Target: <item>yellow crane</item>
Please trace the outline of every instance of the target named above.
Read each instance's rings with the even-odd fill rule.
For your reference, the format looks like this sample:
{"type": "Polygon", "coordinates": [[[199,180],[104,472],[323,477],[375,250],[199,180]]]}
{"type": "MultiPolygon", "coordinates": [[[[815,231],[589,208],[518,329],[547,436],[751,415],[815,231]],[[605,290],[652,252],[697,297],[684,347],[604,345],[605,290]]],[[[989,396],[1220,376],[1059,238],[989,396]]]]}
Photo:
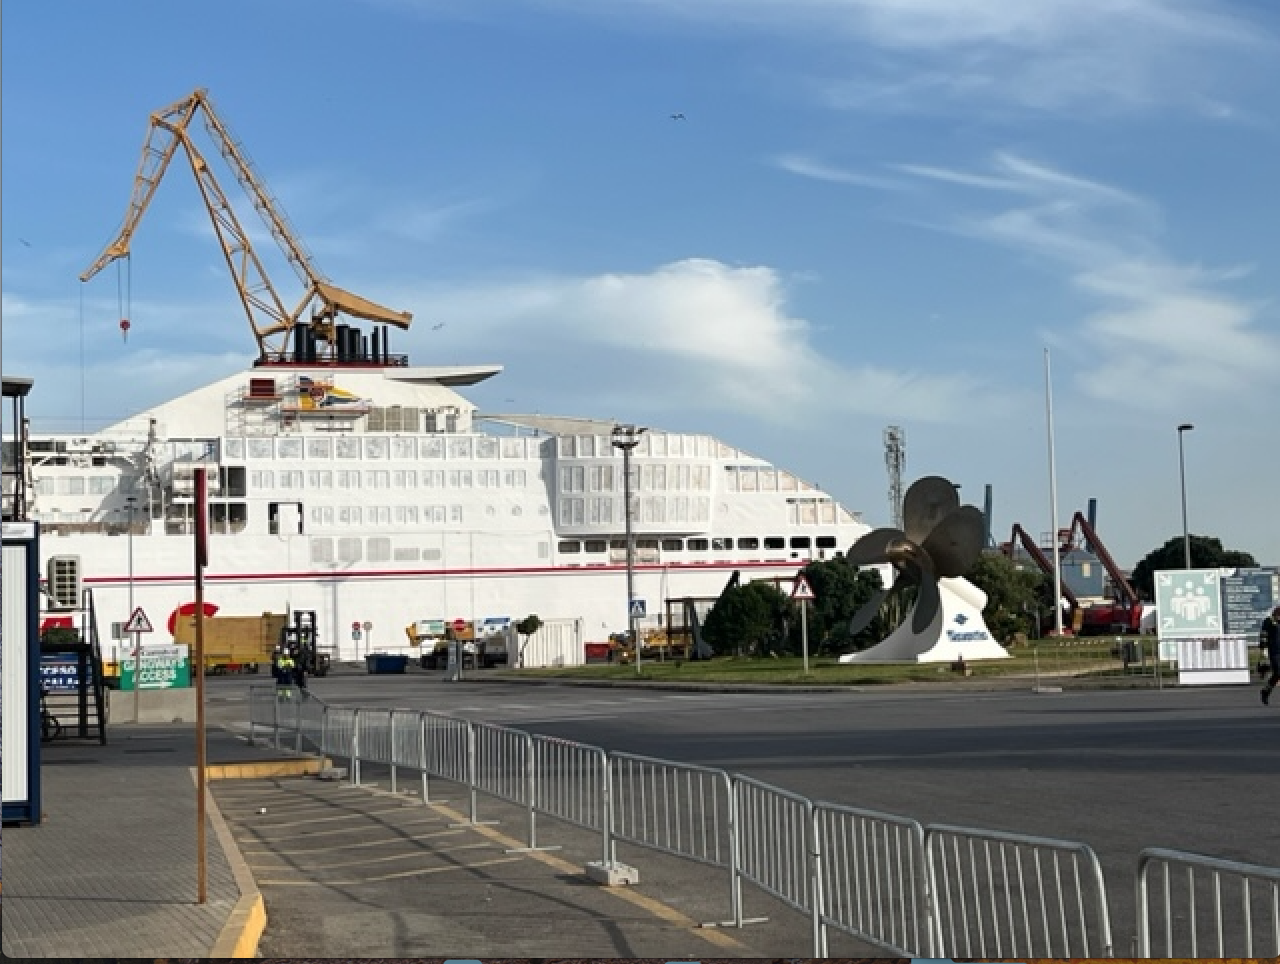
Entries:
{"type": "MultiPolygon", "coordinates": [[[[315,338],[329,346],[314,360],[335,361],[348,354],[339,337],[336,318],[343,315],[407,330],[413,317],[410,313],[392,310],[332,284],[316,269],[311,256],[296,235],[280,207],[254,170],[246,152],[216,112],[206,90],[196,89],[190,96],[153,113],[134,183],[133,194],[120,231],[79,279],[85,283],[109,264],[129,255],[132,238],[176,152],[181,148],[192,169],[259,348],[258,365],[275,364],[290,361],[289,344],[296,325],[308,323],[315,338]],[[302,283],[306,291],[293,309],[287,308],[274,287],[208,163],[191,138],[191,125],[199,114],[212,139],[302,283]]],[[[128,320],[122,320],[122,329],[127,331],[128,320]]]]}

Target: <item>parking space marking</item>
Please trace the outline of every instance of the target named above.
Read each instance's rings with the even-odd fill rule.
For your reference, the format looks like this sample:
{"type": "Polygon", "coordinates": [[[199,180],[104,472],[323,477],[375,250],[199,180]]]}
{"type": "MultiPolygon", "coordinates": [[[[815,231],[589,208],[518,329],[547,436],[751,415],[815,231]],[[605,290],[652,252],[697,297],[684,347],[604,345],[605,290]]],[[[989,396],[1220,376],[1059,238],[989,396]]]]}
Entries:
{"type": "Polygon", "coordinates": [[[408,843],[441,837],[456,836],[465,833],[465,827],[409,836],[400,836],[390,837],[383,841],[374,842],[360,841],[338,845],[296,850],[241,850],[243,856],[258,855],[303,856],[346,851],[356,849],[368,849],[392,843],[408,843]]]}
{"type": "MultiPolygon", "coordinates": [[[[348,827],[317,831],[310,834],[305,833],[291,835],[295,837],[308,838],[346,834],[365,829],[359,826],[348,827]]],[[[253,833],[253,828],[239,826],[240,830],[245,833],[243,839],[248,839],[255,843],[265,843],[261,837],[253,833]]],[[[438,825],[442,822],[438,816],[430,815],[427,821],[416,820],[410,821],[416,823],[428,823],[438,825]]]]}
{"type": "MultiPolygon", "coordinates": [[[[308,862],[308,869],[314,868],[317,872],[333,870],[348,867],[377,864],[397,860],[403,860],[454,853],[471,850],[483,849],[493,851],[494,845],[489,842],[463,844],[455,847],[435,848],[429,851],[419,850],[396,854],[376,857],[365,857],[354,860],[348,860],[331,863],[308,862]]],[[[263,866],[271,862],[258,860],[254,862],[254,867],[263,866]]],[[[398,838],[390,838],[383,843],[397,842],[398,838]]],[[[269,852],[269,856],[284,856],[269,852]]]]}
{"type": "Polygon", "coordinates": [[[259,822],[254,824],[254,828],[265,831],[270,831],[300,826],[308,826],[318,823],[325,823],[343,820],[371,818],[399,812],[410,808],[402,807],[394,807],[388,809],[346,813],[312,817],[281,823],[271,823],[259,822]]]}
{"type": "Polygon", "coordinates": [[[307,886],[326,887],[358,886],[362,884],[383,882],[391,880],[469,870],[520,861],[522,857],[503,857],[490,860],[466,864],[427,868],[368,877],[343,880],[290,880],[258,879],[259,886],[286,886],[303,887],[307,886]]]}

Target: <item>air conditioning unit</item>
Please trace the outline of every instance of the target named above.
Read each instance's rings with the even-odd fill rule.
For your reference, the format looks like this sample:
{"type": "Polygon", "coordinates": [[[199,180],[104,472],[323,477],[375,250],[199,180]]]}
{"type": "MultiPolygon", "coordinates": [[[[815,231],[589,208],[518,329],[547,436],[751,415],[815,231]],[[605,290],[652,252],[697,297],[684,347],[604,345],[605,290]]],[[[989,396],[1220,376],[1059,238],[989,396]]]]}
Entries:
{"type": "Polygon", "coordinates": [[[82,586],[80,557],[71,555],[57,555],[49,558],[47,572],[47,587],[52,609],[79,609],[81,605],[82,586]]]}

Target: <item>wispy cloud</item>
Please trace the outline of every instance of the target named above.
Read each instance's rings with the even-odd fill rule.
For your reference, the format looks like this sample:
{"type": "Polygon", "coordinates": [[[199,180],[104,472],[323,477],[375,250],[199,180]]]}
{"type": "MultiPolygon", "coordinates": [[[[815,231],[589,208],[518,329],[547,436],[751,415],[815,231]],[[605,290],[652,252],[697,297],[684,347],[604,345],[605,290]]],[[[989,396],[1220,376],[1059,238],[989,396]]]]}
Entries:
{"type": "Polygon", "coordinates": [[[1225,284],[1248,273],[1248,267],[1232,266],[1217,270],[1181,263],[1159,246],[1152,229],[1159,212],[1146,200],[1123,190],[1008,153],[1000,153],[985,170],[973,171],[903,164],[901,171],[955,186],[1020,195],[1019,205],[959,218],[954,227],[965,234],[1040,257],[1063,272],[1071,286],[1098,306],[1083,319],[1081,333],[1091,362],[1080,380],[1082,388],[1096,398],[1158,410],[1169,408],[1189,394],[1225,398],[1248,385],[1263,385],[1280,364],[1280,339],[1259,328],[1261,307],[1224,289],[1225,284]]]}
{"type": "MultiPolygon", "coordinates": [[[[761,266],[739,267],[708,259],[687,259],[643,273],[615,273],[585,277],[554,277],[401,293],[400,299],[421,306],[420,316],[450,318],[449,332],[466,331],[470,344],[502,342],[507,357],[519,357],[526,372],[544,371],[539,352],[554,351],[553,370],[573,374],[560,388],[564,399],[598,408],[608,398],[635,399],[638,386],[649,386],[648,399],[661,399],[666,385],[682,410],[697,408],[747,414],[768,421],[791,423],[801,410],[816,419],[838,419],[853,414],[905,417],[944,422],[960,418],[962,412],[997,410],[1000,401],[974,377],[873,364],[845,364],[833,359],[809,322],[788,312],[786,287],[773,269],[761,266]]],[[[424,340],[416,355],[439,354],[446,348],[424,340]]],[[[545,375],[539,375],[542,396],[547,395],[545,375]]],[[[505,378],[520,378],[514,369],[505,378]]]]}
{"type": "Polygon", "coordinates": [[[797,154],[784,154],[771,159],[771,163],[778,168],[803,177],[819,180],[885,190],[901,190],[909,186],[901,180],[835,166],[817,159],[797,154]]]}

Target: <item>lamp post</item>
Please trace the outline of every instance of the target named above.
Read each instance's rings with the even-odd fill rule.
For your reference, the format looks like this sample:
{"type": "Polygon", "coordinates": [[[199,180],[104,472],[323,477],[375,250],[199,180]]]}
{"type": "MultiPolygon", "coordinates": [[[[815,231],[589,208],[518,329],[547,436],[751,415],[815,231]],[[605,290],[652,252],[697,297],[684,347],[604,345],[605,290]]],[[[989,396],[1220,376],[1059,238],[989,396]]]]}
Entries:
{"type": "Polygon", "coordinates": [[[1184,556],[1184,569],[1191,569],[1191,555],[1187,517],[1187,506],[1185,476],[1184,441],[1184,433],[1193,430],[1194,426],[1190,423],[1182,423],[1177,428],[1179,447],[1179,464],[1184,556]]]}
{"type": "Polygon", "coordinates": [[[624,481],[624,511],[626,547],[627,599],[628,629],[634,649],[637,676],[641,674],[641,649],[637,632],[634,604],[634,551],[635,545],[631,504],[631,453],[639,443],[639,436],[648,429],[629,424],[615,426],[612,432],[612,445],[623,452],[624,481]]]}
{"type": "MultiPolygon", "coordinates": [[[[128,517],[127,545],[128,549],[128,605],[130,621],[134,611],[134,564],[133,549],[134,519],[137,506],[137,497],[131,495],[126,498],[128,517]]],[[[134,722],[140,719],[140,700],[139,696],[140,668],[140,633],[132,633],[134,647],[133,658],[133,700],[134,722]]]]}

